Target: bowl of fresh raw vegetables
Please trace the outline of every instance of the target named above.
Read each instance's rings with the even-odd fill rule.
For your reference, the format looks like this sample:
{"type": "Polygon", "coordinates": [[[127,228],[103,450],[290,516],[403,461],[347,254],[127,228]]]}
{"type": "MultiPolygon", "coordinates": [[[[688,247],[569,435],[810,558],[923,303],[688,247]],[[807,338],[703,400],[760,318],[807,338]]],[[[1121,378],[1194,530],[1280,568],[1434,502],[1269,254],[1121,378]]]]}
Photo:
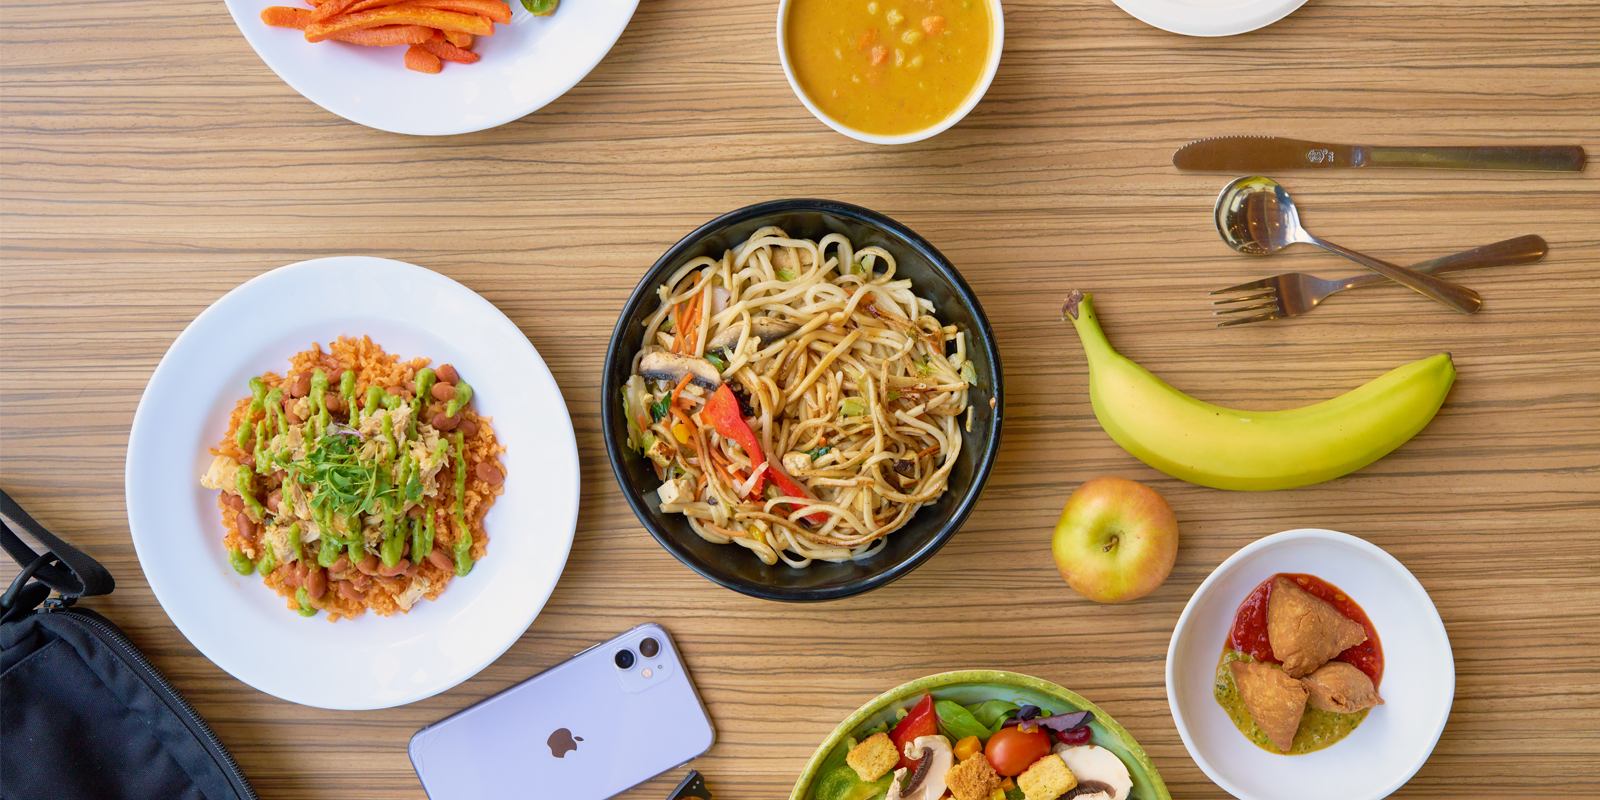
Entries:
{"type": "Polygon", "coordinates": [[[842,722],[816,750],[795,785],[790,800],[870,800],[887,797],[936,800],[947,792],[957,800],[1138,800],[1170,800],[1169,792],[1147,754],[1113,718],[1079,695],[1045,680],[1007,671],[971,670],[937,674],[906,683],[870,701],[842,722]]]}

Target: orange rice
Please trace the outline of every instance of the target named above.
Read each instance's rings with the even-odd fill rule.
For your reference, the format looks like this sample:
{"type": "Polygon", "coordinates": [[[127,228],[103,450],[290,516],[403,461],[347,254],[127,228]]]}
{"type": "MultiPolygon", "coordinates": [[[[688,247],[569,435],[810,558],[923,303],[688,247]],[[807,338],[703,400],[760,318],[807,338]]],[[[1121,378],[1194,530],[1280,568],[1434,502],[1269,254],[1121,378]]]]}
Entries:
{"type": "MultiPolygon", "coordinates": [[[[340,336],[325,353],[319,344],[292,357],[286,377],[269,371],[260,377],[269,389],[283,387],[287,393],[288,376],[320,368],[329,371],[345,369],[356,371],[355,397],[362,398],[370,385],[407,398],[414,396],[416,372],[431,362],[420,357],[402,361],[365,336],[358,339],[340,336]]],[[[433,602],[456,576],[454,570],[443,570],[425,556],[419,562],[411,557],[409,540],[404,547],[411,566],[407,573],[391,577],[365,575],[370,583],[361,602],[353,601],[337,590],[335,574],[328,570],[327,590],[317,599],[307,601],[309,605],[326,613],[329,622],[359,616],[369,609],[381,617],[405,611],[395,600],[420,575],[431,584],[421,597],[433,602]]],[[[474,564],[486,556],[489,538],[483,527],[483,518],[504,489],[504,483],[490,484],[479,477],[475,466],[484,462],[506,475],[499,457],[506,449],[496,441],[489,417],[482,417],[468,407],[460,415],[474,424],[477,432],[463,441],[463,453],[468,463],[463,513],[472,536],[470,556],[474,564]]],[[[250,412],[252,397],[239,399],[230,416],[227,434],[209,453],[244,462],[254,455],[238,448],[236,434],[250,412]]],[[[227,531],[224,542],[228,548],[242,551],[254,561],[260,556],[259,545],[238,532],[237,511],[226,502],[229,492],[219,493],[217,504],[227,531]]],[[[263,579],[265,584],[286,599],[289,610],[299,609],[291,564],[281,564],[263,579]]],[[[439,472],[435,509],[453,508],[455,500],[454,469],[454,453],[439,472]]],[[[447,551],[460,537],[451,514],[439,513],[434,545],[447,551]]],[[[258,488],[259,502],[284,479],[284,472],[274,472],[258,488]]],[[[429,398],[419,419],[428,420],[446,404],[429,398]]],[[[354,567],[342,574],[357,580],[354,567]]]]}

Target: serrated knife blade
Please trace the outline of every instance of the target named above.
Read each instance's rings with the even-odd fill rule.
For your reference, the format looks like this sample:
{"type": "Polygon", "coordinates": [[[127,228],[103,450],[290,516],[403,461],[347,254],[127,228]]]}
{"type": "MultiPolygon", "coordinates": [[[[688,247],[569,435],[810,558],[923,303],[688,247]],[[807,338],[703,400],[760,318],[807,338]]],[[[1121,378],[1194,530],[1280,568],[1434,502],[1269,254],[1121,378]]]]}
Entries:
{"type": "Polygon", "coordinates": [[[1359,167],[1581,172],[1587,162],[1582,146],[1543,145],[1411,147],[1394,147],[1347,145],[1265,136],[1225,136],[1191,142],[1174,152],[1173,165],[1181,170],[1241,172],[1258,172],[1300,169],[1355,168],[1359,167]]]}

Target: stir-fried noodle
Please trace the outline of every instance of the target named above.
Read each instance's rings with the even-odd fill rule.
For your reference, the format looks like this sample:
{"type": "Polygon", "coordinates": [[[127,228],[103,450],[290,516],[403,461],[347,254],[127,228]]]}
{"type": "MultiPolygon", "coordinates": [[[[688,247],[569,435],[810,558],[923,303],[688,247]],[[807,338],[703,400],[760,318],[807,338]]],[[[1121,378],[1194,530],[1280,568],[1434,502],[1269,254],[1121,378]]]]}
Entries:
{"type": "Polygon", "coordinates": [[[944,493],[962,444],[961,426],[975,372],[966,357],[966,333],[933,317],[933,304],[915,294],[910,280],[897,278],[894,256],[879,246],[855,251],[847,237],[832,233],[818,241],[789,238],[781,229],[767,226],[718,260],[703,256],[683,265],[657,290],[661,305],[646,321],[633,376],[625,390],[631,445],[651,458],[664,482],[659,492],[662,511],[684,514],[695,531],[708,541],[743,545],[768,564],[810,565],[811,560],[842,561],[866,558],[884,547],[888,536],[944,493]]]}

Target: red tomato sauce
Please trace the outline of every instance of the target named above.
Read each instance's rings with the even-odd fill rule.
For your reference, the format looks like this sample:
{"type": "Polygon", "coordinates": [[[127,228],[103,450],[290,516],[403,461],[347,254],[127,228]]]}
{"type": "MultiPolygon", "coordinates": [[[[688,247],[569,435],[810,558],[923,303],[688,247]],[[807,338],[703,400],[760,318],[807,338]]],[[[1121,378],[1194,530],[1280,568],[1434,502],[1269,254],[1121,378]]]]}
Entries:
{"type": "Polygon", "coordinates": [[[1305,591],[1331,604],[1344,616],[1362,625],[1367,634],[1367,640],[1340,653],[1335,659],[1352,664],[1366,673],[1376,687],[1380,684],[1384,665],[1381,643],[1375,628],[1361,607],[1337,587],[1313,575],[1282,573],[1268,578],[1247,596],[1237,609],[1227,645],[1235,650],[1246,653],[1259,661],[1281,664],[1273,655],[1268,637],[1267,614],[1271,586],[1276,578],[1282,576],[1294,581],[1305,591]]]}

